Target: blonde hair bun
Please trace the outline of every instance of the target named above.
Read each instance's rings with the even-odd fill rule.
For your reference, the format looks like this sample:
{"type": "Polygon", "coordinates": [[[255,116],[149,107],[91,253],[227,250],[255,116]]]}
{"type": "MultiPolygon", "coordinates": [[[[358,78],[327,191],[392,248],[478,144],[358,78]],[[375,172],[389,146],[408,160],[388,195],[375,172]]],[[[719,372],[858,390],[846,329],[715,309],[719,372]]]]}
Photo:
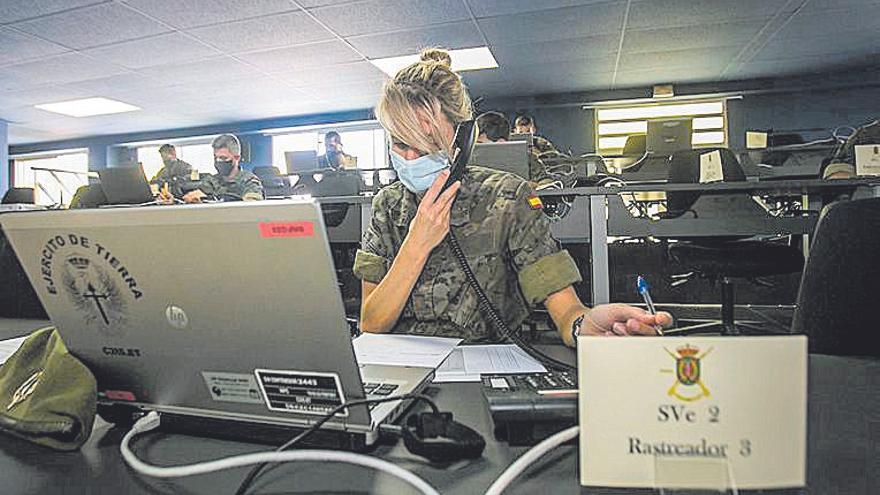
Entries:
{"type": "Polygon", "coordinates": [[[420,59],[423,62],[434,62],[451,68],[452,61],[449,52],[441,48],[428,48],[421,50],[420,59]]]}

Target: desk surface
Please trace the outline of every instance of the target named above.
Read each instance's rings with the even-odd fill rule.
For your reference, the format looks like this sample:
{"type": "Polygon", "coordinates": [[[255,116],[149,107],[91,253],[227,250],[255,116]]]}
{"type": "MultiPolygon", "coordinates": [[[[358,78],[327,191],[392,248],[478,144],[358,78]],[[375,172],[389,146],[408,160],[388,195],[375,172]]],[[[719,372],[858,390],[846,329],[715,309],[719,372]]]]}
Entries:
{"type": "MultiPolygon", "coordinates": [[[[880,377],[880,360],[811,356],[808,457],[809,494],[874,494],[880,491],[880,377]]],[[[124,464],[117,448],[124,432],[98,419],[92,436],[78,453],[56,453],[11,437],[0,436],[0,470],[3,474],[3,493],[15,494],[24,493],[150,493],[201,494],[232,493],[247,470],[237,469],[208,475],[172,480],[155,480],[134,475],[124,464]]],[[[433,466],[407,452],[402,443],[379,446],[374,454],[418,474],[444,494],[471,494],[483,492],[505,468],[527,449],[496,442],[491,436],[492,422],[481,396],[479,384],[446,384],[429,388],[441,409],[453,410],[457,419],[486,435],[487,447],[481,459],[444,466],[433,466]]],[[[361,468],[336,464],[282,465],[257,480],[252,493],[414,493],[400,482],[361,468]]],[[[152,463],[167,465],[192,462],[266,449],[262,446],[152,432],[135,441],[135,450],[141,458],[152,463]]],[[[536,464],[505,493],[512,494],[554,493],[612,493],[601,490],[580,490],[577,479],[577,446],[569,445],[558,449],[536,464]]],[[[7,338],[21,333],[19,324],[31,323],[38,327],[45,322],[0,320],[0,337],[7,338]]],[[[554,349],[573,358],[573,352],[560,348],[554,349]]]]}

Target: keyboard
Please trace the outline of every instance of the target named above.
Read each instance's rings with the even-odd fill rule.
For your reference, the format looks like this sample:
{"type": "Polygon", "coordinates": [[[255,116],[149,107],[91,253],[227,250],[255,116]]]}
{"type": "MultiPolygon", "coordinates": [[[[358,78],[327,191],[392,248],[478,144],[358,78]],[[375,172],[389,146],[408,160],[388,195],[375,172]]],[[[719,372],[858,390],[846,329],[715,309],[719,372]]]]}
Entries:
{"type": "Polygon", "coordinates": [[[545,373],[481,375],[482,391],[493,420],[496,439],[515,445],[532,445],[552,434],[578,423],[578,391],[576,373],[554,371],[545,373]]]}
{"type": "MultiPolygon", "coordinates": [[[[368,382],[364,384],[364,391],[368,399],[380,398],[390,396],[399,388],[399,385],[387,383],[368,382]]],[[[370,403],[368,406],[370,410],[374,409],[379,403],[370,403]]]]}

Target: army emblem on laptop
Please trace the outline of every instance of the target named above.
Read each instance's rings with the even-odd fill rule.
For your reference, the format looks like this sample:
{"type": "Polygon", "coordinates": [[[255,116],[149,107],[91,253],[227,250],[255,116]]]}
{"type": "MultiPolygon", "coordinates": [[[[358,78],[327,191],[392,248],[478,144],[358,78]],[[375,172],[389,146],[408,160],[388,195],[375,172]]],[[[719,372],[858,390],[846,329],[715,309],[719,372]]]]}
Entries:
{"type": "MultiPolygon", "coordinates": [[[[687,402],[692,402],[711,395],[709,390],[702,380],[702,371],[701,360],[711,352],[713,348],[709,349],[701,354],[699,348],[687,344],[676,349],[676,354],[665,348],[664,349],[675,361],[675,381],[667,391],[667,395],[674,397],[687,402]]],[[[661,372],[671,373],[673,370],[661,370],[661,372]]]]}
{"type": "Polygon", "coordinates": [[[99,323],[108,329],[123,322],[125,306],[120,292],[113,279],[104,269],[85,256],[74,254],[65,259],[62,283],[75,307],[84,314],[87,323],[99,323]]]}

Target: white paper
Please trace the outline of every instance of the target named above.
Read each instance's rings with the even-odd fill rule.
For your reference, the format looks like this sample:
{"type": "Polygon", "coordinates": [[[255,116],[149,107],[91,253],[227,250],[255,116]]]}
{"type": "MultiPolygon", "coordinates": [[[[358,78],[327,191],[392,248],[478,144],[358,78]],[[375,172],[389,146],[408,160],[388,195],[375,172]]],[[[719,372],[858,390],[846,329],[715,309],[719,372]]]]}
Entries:
{"type": "Polygon", "coordinates": [[[807,342],[805,336],[717,337],[648,337],[636,339],[614,339],[580,336],[578,340],[580,403],[580,442],[581,484],[586,486],[723,490],[735,486],[742,490],[802,487],[806,479],[806,442],[807,342]]]}
{"type": "Polygon", "coordinates": [[[455,382],[480,382],[480,373],[491,374],[531,373],[546,372],[546,368],[516,345],[509,344],[507,345],[476,345],[460,346],[455,349],[437,370],[435,374],[434,383],[455,382]]]}
{"type": "Polygon", "coordinates": [[[856,174],[859,176],[880,175],[880,146],[876,145],[859,145],[855,147],[856,174]]]}
{"type": "Polygon", "coordinates": [[[0,341],[0,364],[5,363],[8,358],[18,350],[23,343],[27,336],[16,338],[0,341]]]}
{"type": "Polygon", "coordinates": [[[700,154],[700,174],[699,183],[705,183],[723,181],[723,171],[721,161],[721,154],[718,150],[707,153],[700,154]]]}
{"type": "Polygon", "coordinates": [[[368,364],[419,367],[437,368],[463,339],[454,338],[388,334],[382,335],[365,333],[353,340],[353,346],[358,364],[368,364]]]}

